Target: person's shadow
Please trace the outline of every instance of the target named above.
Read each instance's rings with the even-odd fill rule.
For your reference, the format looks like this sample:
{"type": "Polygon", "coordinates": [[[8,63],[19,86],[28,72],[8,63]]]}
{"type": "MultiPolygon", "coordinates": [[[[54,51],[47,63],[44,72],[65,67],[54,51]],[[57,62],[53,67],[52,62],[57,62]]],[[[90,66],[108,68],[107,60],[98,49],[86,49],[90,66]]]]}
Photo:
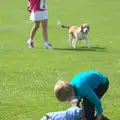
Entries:
{"type": "Polygon", "coordinates": [[[106,50],[106,48],[102,47],[91,47],[91,49],[90,49],[87,47],[82,46],[79,48],[74,48],[76,49],[68,48],[54,48],[54,50],[58,50],[67,51],[92,51],[105,52],[106,50]]]}

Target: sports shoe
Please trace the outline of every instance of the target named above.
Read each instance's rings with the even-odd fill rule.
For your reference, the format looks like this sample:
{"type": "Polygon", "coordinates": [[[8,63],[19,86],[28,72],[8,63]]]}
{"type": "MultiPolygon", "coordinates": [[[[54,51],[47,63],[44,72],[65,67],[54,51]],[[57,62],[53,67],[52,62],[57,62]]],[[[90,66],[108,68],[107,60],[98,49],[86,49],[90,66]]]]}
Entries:
{"type": "Polygon", "coordinates": [[[30,38],[27,42],[29,48],[34,48],[34,44],[32,39],[31,41],[30,38]]]}
{"type": "Polygon", "coordinates": [[[48,49],[52,49],[53,48],[51,44],[47,43],[44,43],[44,48],[48,49]]]}

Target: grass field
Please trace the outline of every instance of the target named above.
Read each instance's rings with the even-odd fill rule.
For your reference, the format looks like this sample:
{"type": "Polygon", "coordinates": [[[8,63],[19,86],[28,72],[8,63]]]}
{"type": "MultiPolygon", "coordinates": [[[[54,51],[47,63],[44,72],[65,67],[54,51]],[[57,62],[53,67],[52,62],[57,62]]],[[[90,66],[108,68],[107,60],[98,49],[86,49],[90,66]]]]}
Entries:
{"type": "Polygon", "coordinates": [[[109,90],[105,96],[102,100],[103,102],[104,114],[110,118],[110,120],[120,120],[120,94],[119,90],[120,82],[120,33],[119,29],[120,21],[120,0],[76,0],[75,2],[68,0],[52,0],[48,1],[49,17],[49,42],[53,45],[55,49],[51,50],[43,49],[43,42],[40,30],[36,35],[35,48],[29,50],[26,44],[32,24],[29,20],[29,14],[26,10],[27,5],[27,1],[17,0],[5,0],[1,1],[0,8],[0,120],[39,120],[46,113],[51,111],[62,110],[68,108],[70,104],[59,103],[56,99],[53,94],[53,89],[55,82],[59,79],[64,79],[68,81],[77,73],[88,70],[95,70],[100,71],[106,74],[110,81],[110,86],[109,90]],[[89,39],[92,46],[92,50],[88,50],[84,42],[79,42],[77,49],[73,51],[69,49],[67,38],[67,30],[59,28],[56,23],[59,19],[63,24],[68,25],[74,24],[75,25],[79,25],[85,22],[90,23],[90,28],[89,39]]]}

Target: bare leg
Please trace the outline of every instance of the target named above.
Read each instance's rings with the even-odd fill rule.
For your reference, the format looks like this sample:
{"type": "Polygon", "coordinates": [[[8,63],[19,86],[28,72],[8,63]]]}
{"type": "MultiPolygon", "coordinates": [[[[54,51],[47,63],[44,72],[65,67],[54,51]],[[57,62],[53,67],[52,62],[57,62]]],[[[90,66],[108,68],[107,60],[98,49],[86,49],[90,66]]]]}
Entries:
{"type": "Polygon", "coordinates": [[[40,21],[36,21],[35,20],[34,25],[31,31],[30,36],[30,40],[34,40],[35,35],[37,30],[39,29],[40,21]]]}
{"type": "Polygon", "coordinates": [[[34,46],[34,38],[37,30],[38,30],[40,23],[40,21],[35,21],[34,24],[33,28],[31,30],[29,40],[27,41],[28,45],[29,48],[33,48],[34,46]]]}
{"type": "Polygon", "coordinates": [[[42,27],[42,31],[44,42],[48,42],[48,20],[46,19],[47,20],[43,20],[41,21],[42,27]]]}
{"type": "Polygon", "coordinates": [[[46,48],[52,48],[52,46],[53,45],[49,44],[48,39],[48,20],[46,19],[47,20],[43,20],[41,21],[42,27],[42,31],[44,42],[45,49],[46,48]]]}

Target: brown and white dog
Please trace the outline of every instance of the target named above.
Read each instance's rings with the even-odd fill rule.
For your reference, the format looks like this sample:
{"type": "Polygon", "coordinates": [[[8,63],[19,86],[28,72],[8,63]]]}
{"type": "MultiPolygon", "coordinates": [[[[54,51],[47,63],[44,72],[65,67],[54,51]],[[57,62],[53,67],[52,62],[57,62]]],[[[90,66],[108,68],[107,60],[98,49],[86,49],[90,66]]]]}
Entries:
{"type": "Polygon", "coordinates": [[[76,47],[78,40],[85,40],[87,45],[90,50],[91,46],[89,43],[88,38],[88,33],[90,28],[88,24],[85,23],[80,26],[65,26],[60,23],[57,23],[63,28],[68,28],[69,42],[70,48],[76,48],[76,47]]]}

